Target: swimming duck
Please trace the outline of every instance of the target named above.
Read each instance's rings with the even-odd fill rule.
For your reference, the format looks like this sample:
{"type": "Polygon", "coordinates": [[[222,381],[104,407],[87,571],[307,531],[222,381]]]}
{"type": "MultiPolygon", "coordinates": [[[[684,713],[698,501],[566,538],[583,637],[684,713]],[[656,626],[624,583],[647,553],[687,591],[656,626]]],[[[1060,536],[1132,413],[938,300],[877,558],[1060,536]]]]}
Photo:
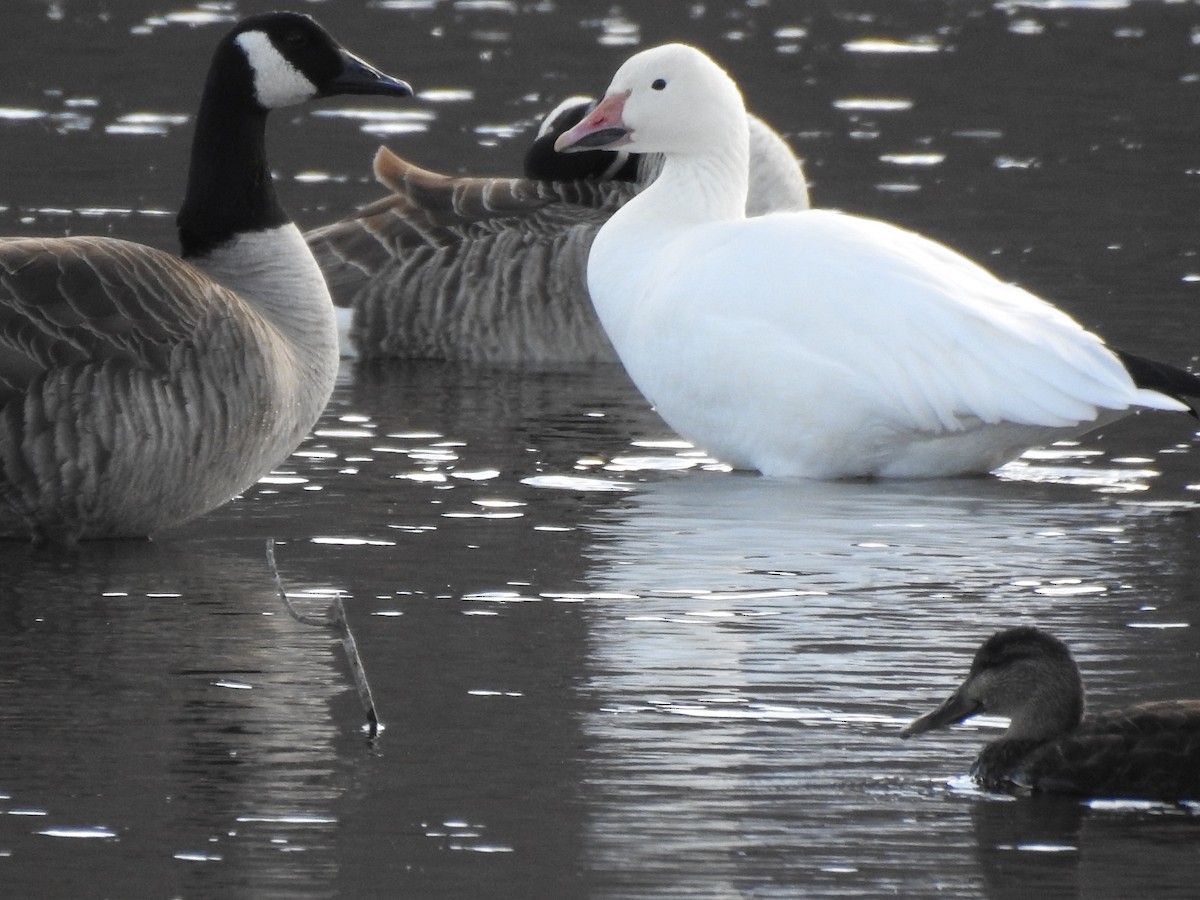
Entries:
{"type": "MultiPolygon", "coordinates": [[[[588,155],[585,167],[566,167],[567,155],[546,153],[546,141],[583,115],[595,101],[577,97],[549,113],[525,161],[527,179],[454,177],[424,170],[381,147],[374,160],[374,177],[393,193],[341,221],[311,231],[305,236],[327,279],[341,316],[343,352],[346,356],[449,359],[479,364],[547,365],[616,362],[616,356],[588,298],[583,276],[590,244],[603,223],[656,174],[661,159],[634,159],[641,173],[638,182],[629,182],[629,156],[599,151],[588,155]]],[[[748,215],[808,207],[807,187],[800,164],[783,138],[753,115],[747,124],[751,137],[750,163],[757,185],[746,201],[748,215]]]]}
{"type": "Polygon", "coordinates": [[[910,723],[901,733],[904,738],[952,725],[981,712],[1010,717],[1012,723],[1002,737],[986,745],[972,767],[971,776],[986,790],[1026,788],[1034,791],[1096,797],[1144,798],[1172,801],[1200,800],[1200,700],[1158,701],[1084,716],[1084,692],[1079,670],[1066,644],[1032,625],[994,633],[977,651],[966,680],[940,707],[910,723]]]}
{"type": "Polygon", "coordinates": [[[277,200],[263,149],[267,111],[337,94],[411,95],[411,88],[347,52],[307,15],[276,13],[243,18],[216,46],[197,116],[186,195],[177,220],[182,257],[107,237],[0,238],[0,535],[70,543],[82,539],[145,536],[210,511],[248,487],[288,456],[314,425],[331,394],[339,362],[333,307],[322,277],[300,234],[277,200]]]}
{"type": "Polygon", "coordinates": [[[670,426],[708,452],[734,466],[774,475],[819,478],[953,476],[991,471],[1030,448],[1089,431],[1140,408],[1187,411],[1183,397],[1200,397],[1200,380],[1186,372],[1114,350],[1051,304],[1001,280],[944,245],[885,222],[828,210],[808,210],[747,219],[744,211],[748,180],[744,103],[736,84],[716,63],[695,47],[675,43],[639,52],[619,68],[602,103],[555,143],[559,150],[621,149],[666,156],[660,177],[609,219],[591,245],[586,281],[600,320],[630,377],[670,426]]]}

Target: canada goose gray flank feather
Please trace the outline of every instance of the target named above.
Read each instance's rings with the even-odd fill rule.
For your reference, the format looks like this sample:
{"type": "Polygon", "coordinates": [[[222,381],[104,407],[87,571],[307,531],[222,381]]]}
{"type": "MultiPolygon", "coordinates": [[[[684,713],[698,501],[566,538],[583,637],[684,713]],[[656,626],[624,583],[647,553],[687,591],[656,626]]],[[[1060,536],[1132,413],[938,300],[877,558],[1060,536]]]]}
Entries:
{"type": "Polygon", "coordinates": [[[281,462],[307,434],[328,402],[338,366],[336,327],[327,288],[302,238],[276,200],[263,149],[267,109],[338,93],[411,95],[411,88],[350,55],[306,15],[275,13],[244,19],[217,45],[197,120],[188,190],[178,221],[185,259],[148,247],[107,237],[0,238],[0,535],[70,543],[82,539],[145,536],[203,514],[229,500],[281,462]]]}
{"type": "Polygon", "coordinates": [[[355,310],[349,345],[343,339],[343,352],[364,357],[447,359],[475,363],[521,363],[535,365],[615,361],[615,355],[588,302],[583,277],[588,248],[602,222],[635,192],[631,183],[584,181],[557,182],[499,178],[453,178],[424,170],[381,148],[375,157],[375,177],[395,192],[346,220],[309,233],[306,237],[327,279],[336,304],[355,310]]]}

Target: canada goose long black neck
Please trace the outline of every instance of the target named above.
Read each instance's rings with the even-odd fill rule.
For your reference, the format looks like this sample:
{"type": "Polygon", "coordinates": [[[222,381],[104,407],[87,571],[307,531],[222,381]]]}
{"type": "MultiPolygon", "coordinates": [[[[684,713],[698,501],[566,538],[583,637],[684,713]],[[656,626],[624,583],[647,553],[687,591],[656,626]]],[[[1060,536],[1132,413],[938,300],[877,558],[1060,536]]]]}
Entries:
{"type": "Polygon", "coordinates": [[[185,258],[203,256],[239,232],[261,230],[286,224],[290,219],[277,199],[265,152],[265,130],[268,111],[256,101],[252,71],[240,47],[231,39],[224,40],[213,59],[196,119],[186,196],[177,219],[182,254],[185,258]]]}

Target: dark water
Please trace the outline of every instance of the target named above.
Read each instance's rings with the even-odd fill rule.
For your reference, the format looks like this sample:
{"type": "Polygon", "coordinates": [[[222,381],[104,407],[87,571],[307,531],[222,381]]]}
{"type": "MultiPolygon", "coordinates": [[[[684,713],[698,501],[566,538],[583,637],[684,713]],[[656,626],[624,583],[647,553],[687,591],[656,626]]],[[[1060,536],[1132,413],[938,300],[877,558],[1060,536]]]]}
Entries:
{"type": "MultiPolygon", "coordinates": [[[[951,689],[979,640],[1000,625],[1037,621],[1075,646],[1096,707],[1198,692],[1197,540],[1200,469],[1192,420],[1149,414],[1021,461],[996,478],[920,484],[802,484],[732,474],[678,443],[614,369],[542,373],[399,364],[347,371],[321,426],[280,472],[228,507],[151,543],[89,546],[66,558],[0,546],[0,896],[25,897],[1193,897],[1200,877],[1200,821],[1185,811],[985,797],[959,778],[994,722],[901,743],[898,727],[951,689]],[[286,586],[310,610],[341,590],[387,730],[369,743],[336,636],[291,620],[275,596],[263,549],[271,536],[286,586]]],[[[705,45],[738,77],[752,107],[783,131],[806,159],[816,202],[888,218],[933,234],[1062,305],[1116,344],[1178,364],[1192,363],[1200,343],[1200,6],[1104,0],[782,3],[348,2],[304,3],[352,48],[426,92],[408,107],[344,100],[274,117],[271,149],[283,196],[304,227],[320,224],[376,196],[367,167],[380,140],[428,167],[483,174],[513,173],[536,115],[569,92],[599,91],[634,47],[678,38],[705,45]]],[[[4,233],[112,233],[171,248],[194,97],[222,18],[275,4],[22,3],[5,8],[0,223],[4,233]]]]}

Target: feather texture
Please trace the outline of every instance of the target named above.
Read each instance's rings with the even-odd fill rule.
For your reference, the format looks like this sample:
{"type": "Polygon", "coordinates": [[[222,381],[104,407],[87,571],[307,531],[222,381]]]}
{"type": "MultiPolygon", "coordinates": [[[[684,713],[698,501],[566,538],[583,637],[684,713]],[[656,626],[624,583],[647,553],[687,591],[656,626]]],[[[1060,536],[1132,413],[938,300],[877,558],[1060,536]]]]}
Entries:
{"type": "Polygon", "coordinates": [[[635,191],[629,183],[586,181],[554,182],[512,178],[456,178],[426,171],[381,148],[374,163],[377,180],[395,192],[358,212],[353,218],[309,232],[306,238],[327,279],[335,303],[355,309],[351,338],[360,356],[453,359],[476,363],[515,362],[538,364],[609,361],[616,359],[587,299],[582,277],[588,248],[599,226],[635,191]]]}
{"type": "Polygon", "coordinates": [[[298,405],[279,401],[295,394],[294,384],[320,381],[293,357],[272,327],[239,296],[173,256],[105,237],[0,240],[0,507],[9,536],[33,533],[61,538],[145,535],[193,517],[196,510],[216,507],[266,473],[302,439],[310,423],[315,396],[298,405]]]}

